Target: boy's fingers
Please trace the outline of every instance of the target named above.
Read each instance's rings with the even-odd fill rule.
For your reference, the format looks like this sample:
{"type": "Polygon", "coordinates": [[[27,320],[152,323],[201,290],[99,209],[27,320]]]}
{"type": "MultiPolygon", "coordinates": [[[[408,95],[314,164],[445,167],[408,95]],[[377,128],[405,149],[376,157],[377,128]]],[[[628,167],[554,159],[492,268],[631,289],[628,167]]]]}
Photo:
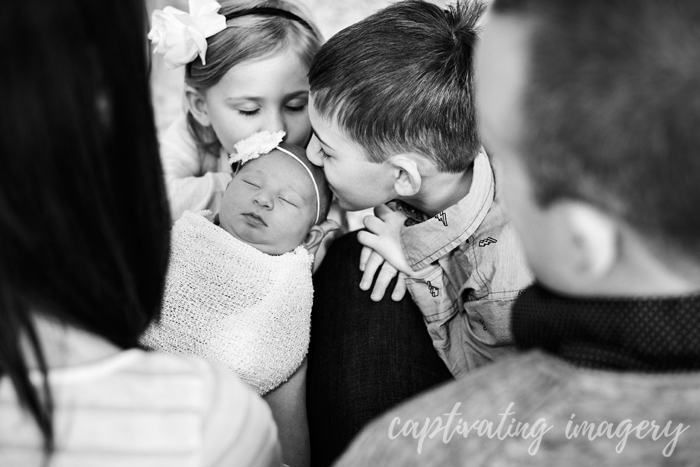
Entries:
{"type": "Polygon", "coordinates": [[[360,288],[363,290],[369,290],[375,275],[379,267],[384,263],[384,259],[376,252],[372,252],[365,265],[365,269],[362,277],[360,283],[360,288]]]}
{"type": "Polygon", "coordinates": [[[360,262],[359,267],[360,271],[364,271],[366,263],[370,256],[373,251],[372,249],[366,246],[363,246],[360,256],[360,262]]]}
{"type": "Polygon", "coordinates": [[[384,295],[389,284],[398,271],[386,262],[384,262],[377,276],[374,287],[371,294],[370,298],[374,301],[381,301],[384,295]]]}
{"type": "Polygon", "coordinates": [[[363,222],[366,228],[371,232],[376,234],[380,232],[385,222],[375,216],[369,215],[364,217],[363,222]]]}
{"type": "Polygon", "coordinates": [[[384,214],[395,212],[385,204],[381,204],[383,205],[376,206],[374,209],[374,213],[376,217],[381,218],[384,214]]]}
{"type": "Polygon", "coordinates": [[[358,240],[362,245],[371,249],[374,251],[377,243],[378,243],[378,236],[368,231],[360,230],[357,235],[358,240]]]}
{"type": "Polygon", "coordinates": [[[391,296],[392,300],[397,302],[402,300],[407,290],[406,282],[406,275],[401,271],[398,276],[397,281],[391,296]]]}

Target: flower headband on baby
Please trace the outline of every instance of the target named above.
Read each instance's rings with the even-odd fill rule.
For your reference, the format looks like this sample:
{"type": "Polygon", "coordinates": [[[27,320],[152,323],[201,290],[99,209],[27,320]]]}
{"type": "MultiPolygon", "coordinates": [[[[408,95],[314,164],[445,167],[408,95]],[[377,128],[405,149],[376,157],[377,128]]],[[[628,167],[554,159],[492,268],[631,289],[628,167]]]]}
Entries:
{"type": "Polygon", "coordinates": [[[308,22],[288,11],[282,9],[270,7],[255,7],[234,12],[226,16],[219,14],[220,4],[213,0],[189,0],[189,13],[184,12],[169,5],[162,10],[154,10],[152,17],[152,28],[148,35],[155,48],[153,53],[162,53],[167,69],[173,69],[188,64],[199,56],[203,64],[206,64],[205,58],[207,47],[206,39],[224,30],[227,26],[226,22],[237,17],[249,15],[277,16],[296,21],[315,34],[315,32],[308,22]]]}
{"type": "Polygon", "coordinates": [[[293,153],[279,146],[285,136],[285,132],[281,131],[274,133],[267,131],[260,131],[247,138],[240,141],[234,145],[237,153],[229,155],[229,163],[233,164],[238,162],[242,165],[251,160],[255,159],[276,149],[290,156],[301,164],[309,175],[313,184],[316,196],[316,219],[314,224],[317,224],[320,218],[320,192],[316,181],[309,167],[293,153]]]}

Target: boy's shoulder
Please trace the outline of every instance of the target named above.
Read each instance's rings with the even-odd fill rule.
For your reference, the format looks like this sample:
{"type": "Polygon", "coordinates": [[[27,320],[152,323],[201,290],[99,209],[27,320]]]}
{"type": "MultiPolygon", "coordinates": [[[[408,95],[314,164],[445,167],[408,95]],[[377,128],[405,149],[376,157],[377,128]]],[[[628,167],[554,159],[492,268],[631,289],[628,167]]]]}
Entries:
{"type": "Polygon", "coordinates": [[[410,206],[403,204],[398,206],[410,219],[401,232],[402,242],[407,259],[414,269],[424,268],[458,249],[464,253],[471,263],[500,265],[504,262],[512,263],[515,269],[521,270],[529,276],[523,249],[517,234],[509,221],[497,196],[496,185],[491,166],[487,156],[483,154],[475,159],[472,185],[468,194],[456,203],[433,217],[421,219],[410,206]]]}

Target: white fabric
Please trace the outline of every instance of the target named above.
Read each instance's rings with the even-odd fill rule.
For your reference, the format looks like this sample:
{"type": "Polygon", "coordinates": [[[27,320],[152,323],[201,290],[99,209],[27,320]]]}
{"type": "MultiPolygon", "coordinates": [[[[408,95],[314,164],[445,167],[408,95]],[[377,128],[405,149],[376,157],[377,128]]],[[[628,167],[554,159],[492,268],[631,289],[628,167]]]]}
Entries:
{"type": "Polygon", "coordinates": [[[217,213],[225,190],[232,177],[231,168],[228,162],[228,155],[222,150],[217,158],[209,153],[200,158],[195,141],[188,128],[185,113],[177,117],[160,138],[160,152],[173,222],[178,220],[187,209],[194,212],[205,210],[210,210],[217,213]]]}
{"type": "Polygon", "coordinates": [[[227,367],[263,395],[288,379],[301,364],[308,350],[313,289],[311,275],[313,257],[304,247],[298,247],[292,252],[277,256],[268,255],[240,241],[199,214],[186,212],[172,229],[171,254],[161,320],[144,334],[141,342],[148,347],[173,353],[198,355],[227,367]]]}
{"type": "Polygon", "coordinates": [[[213,36],[227,27],[225,16],[217,13],[222,5],[212,0],[189,0],[189,14],[171,6],[167,6],[164,10],[155,10],[152,15],[152,28],[148,35],[154,46],[154,53],[163,53],[164,63],[168,69],[174,69],[187,64],[199,56],[204,66],[206,62],[207,38],[213,36]]]}
{"type": "MultiPolygon", "coordinates": [[[[56,450],[48,466],[53,467],[216,467],[226,466],[267,467],[280,465],[280,450],[275,423],[268,405],[246,385],[225,369],[216,367],[198,358],[177,356],[129,349],[102,360],[75,366],[50,370],[49,376],[54,404],[53,420],[56,437],[56,450]]],[[[43,467],[42,438],[33,419],[22,409],[10,380],[4,376],[0,381],[0,467],[43,467]]],[[[65,352],[72,352],[76,341],[63,342],[60,348],[65,352]]]]}

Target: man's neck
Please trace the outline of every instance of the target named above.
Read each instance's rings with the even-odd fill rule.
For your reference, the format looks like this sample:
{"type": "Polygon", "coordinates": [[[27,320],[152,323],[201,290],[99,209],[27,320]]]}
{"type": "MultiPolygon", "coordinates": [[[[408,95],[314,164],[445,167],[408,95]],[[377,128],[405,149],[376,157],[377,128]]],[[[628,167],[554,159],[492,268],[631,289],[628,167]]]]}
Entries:
{"type": "Polygon", "coordinates": [[[423,212],[429,216],[433,216],[445,210],[458,202],[468,195],[472,185],[473,175],[473,166],[465,172],[456,174],[452,173],[437,172],[422,178],[421,188],[417,194],[411,197],[399,198],[404,202],[423,212]]]}

